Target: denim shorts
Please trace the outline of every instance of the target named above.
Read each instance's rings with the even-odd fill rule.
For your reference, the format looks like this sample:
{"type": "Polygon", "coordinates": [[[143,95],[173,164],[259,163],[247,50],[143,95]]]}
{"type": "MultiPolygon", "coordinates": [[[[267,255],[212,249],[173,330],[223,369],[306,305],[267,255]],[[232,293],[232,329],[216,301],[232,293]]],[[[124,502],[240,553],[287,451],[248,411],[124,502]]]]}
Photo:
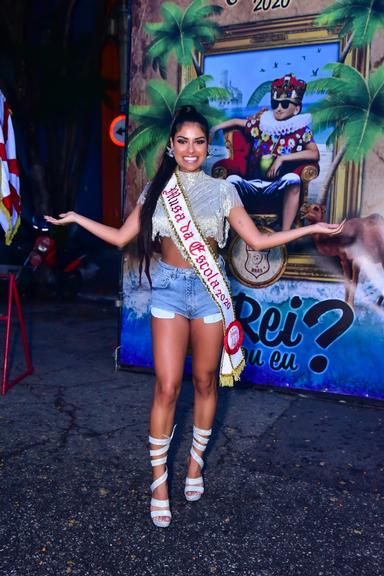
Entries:
{"type": "MultiPolygon", "coordinates": [[[[152,292],[151,311],[152,315],[158,318],[174,318],[176,314],[191,320],[198,318],[204,318],[205,323],[219,322],[222,318],[218,305],[214,302],[197,274],[193,268],[180,268],[172,266],[160,260],[152,277],[152,292]]],[[[222,258],[220,263],[223,274],[225,274],[222,258]]]]}

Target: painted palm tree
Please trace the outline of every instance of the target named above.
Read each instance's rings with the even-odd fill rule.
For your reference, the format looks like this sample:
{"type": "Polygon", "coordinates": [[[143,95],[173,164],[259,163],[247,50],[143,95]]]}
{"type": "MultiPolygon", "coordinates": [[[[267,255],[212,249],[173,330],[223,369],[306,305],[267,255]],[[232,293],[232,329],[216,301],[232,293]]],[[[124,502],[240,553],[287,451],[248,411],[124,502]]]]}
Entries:
{"type": "Polygon", "coordinates": [[[203,0],[193,0],[184,11],[177,5],[171,2],[162,2],[160,10],[163,17],[163,22],[146,24],[145,29],[154,39],[147,50],[144,62],[144,67],[151,63],[154,69],[159,71],[163,79],[167,77],[167,67],[170,56],[173,55],[178,63],[183,66],[193,65],[198,76],[202,75],[196,54],[204,51],[203,43],[212,43],[220,34],[220,26],[208,18],[222,11],[222,7],[215,5],[205,5],[203,0]]]}
{"type": "Polygon", "coordinates": [[[265,81],[257,87],[251,95],[248,101],[247,106],[248,107],[259,105],[259,104],[263,97],[271,91],[272,81],[265,81]]]}
{"type": "Polygon", "coordinates": [[[338,151],[331,165],[323,183],[319,198],[319,203],[324,203],[331,183],[338,167],[342,159],[356,162],[360,162],[374,146],[379,138],[384,137],[384,65],[369,75],[367,80],[353,67],[340,63],[332,63],[325,66],[322,70],[332,72],[332,77],[322,78],[309,83],[307,89],[311,93],[327,93],[326,98],[311,105],[309,109],[313,116],[313,126],[314,130],[332,129],[327,141],[327,145],[339,143],[338,151]]]}
{"type": "Polygon", "coordinates": [[[331,29],[340,26],[339,36],[343,38],[348,36],[348,40],[340,57],[340,62],[344,62],[347,54],[351,47],[360,47],[365,46],[371,43],[377,30],[384,27],[384,0],[336,0],[319,15],[316,21],[318,25],[331,29]]]}
{"type": "Polygon", "coordinates": [[[183,88],[179,94],[164,80],[150,80],[146,87],[146,93],[151,104],[145,105],[131,105],[130,110],[131,120],[139,126],[128,137],[128,148],[127,161],[129,162],[135,159],[138,167],[144,162],[146,173],[149,178],[153,177],[158,156],[166,145],[169,135],[169,128],[175,111],[181,106],[188,104],[195,105],[207,119],[211,126],[225,119],[223,113],[209,104],[209,100],[223,101],[229,96],[224,88],[207,87],[206,83],[212,80],[211,76],[203,75],[191,81],[183,88]]]}

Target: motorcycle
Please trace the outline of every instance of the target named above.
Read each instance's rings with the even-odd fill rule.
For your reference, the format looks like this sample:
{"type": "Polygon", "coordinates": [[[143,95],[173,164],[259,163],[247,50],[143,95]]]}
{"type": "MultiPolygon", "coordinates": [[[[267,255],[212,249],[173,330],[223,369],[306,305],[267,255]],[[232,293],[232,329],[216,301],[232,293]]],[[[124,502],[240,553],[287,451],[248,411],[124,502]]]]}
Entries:
{"type": "Polygon", "coordinates": [[[42,218],[34,217],[32,221],[33,229],[37,235],[32,248],[23,263],[16,277],[16,283],[21,294],[54,295],[62,299],[73,299],[80,291],[85,281],[89,280],[100,269],[97,265],[91,262],[85,253],[79,254],[70,247],[61,248],[52,232],[52,227],[42,218]]]}

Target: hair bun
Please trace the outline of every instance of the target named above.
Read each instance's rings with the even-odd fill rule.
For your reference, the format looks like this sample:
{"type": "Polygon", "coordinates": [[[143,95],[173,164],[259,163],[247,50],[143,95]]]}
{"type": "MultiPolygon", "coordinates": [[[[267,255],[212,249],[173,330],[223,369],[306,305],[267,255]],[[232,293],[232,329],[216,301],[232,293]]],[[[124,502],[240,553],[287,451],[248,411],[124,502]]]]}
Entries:
{"type": "Polygon", "coordinates": [[[179,115],[189,114],[193,113],[192,114],[198,113],[197,112],[196,108],[192,105],[182,105],[184,106],[180,106],[175,112],[174,117],[178,116],[179,115]]]}
{"type": "Polygon", "coordinates": [[[185,105],[181,106],[176,110],[172,119],[170,131],[170,136],[172,139],[177,130],[185,123],[196,123],[200,125],[204,132],[207,138],[209,138],[209,126],[206,118],[199,112],[197,110],[194,105],[190,104],[185,105]]]}

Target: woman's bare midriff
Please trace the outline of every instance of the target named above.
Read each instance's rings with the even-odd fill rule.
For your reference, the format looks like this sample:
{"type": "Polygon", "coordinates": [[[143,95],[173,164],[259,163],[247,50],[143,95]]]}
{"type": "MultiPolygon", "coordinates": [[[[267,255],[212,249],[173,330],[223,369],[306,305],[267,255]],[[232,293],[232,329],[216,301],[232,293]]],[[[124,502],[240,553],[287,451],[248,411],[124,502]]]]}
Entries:
{"type": "MultiPolygon", "coordinates": [[[[192,266],[188,261],[184,259],[179,250],[170,237],[161,237],[161,255],[162,261],[172,266],[183,268],[187,268],[192,266]]],[[[207,238],[208,242],[215,255],[217,252],[217,242],[212,238],[207,238]]]]}

